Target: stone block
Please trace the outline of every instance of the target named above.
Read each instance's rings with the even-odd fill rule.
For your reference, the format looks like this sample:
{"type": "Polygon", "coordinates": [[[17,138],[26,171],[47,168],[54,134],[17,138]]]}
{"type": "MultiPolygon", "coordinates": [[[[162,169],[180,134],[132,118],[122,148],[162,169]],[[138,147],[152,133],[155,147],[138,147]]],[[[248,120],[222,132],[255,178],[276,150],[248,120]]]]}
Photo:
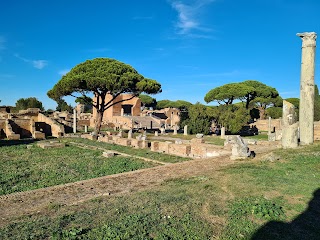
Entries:
{"type": "Polygon", "coordinates": [[[39,131],[35,131],[33,135],[33,138],[36,139],[45,139],[45,133],[43,133],[39,131]]]}
{"type": "Polygon", "coordinates": [[[204,134],[198,134],[200,133],[196,134],[196,138],[199,139],[203,138],[204,134]]]}
{"type": "Polygon", "coordinates": [[[207,151],[206,147],[201,144],[191,144],[191,150],[190,157],[199,158],[201,158],[207,155],[207,151]]]}
{"type": "Polygon", "coordinates": [[[233,140],[234,141],[232,144],[232,154],[230,158],[233,160],[246,158],[250,156],[250,152],[248,147],[247,145],[240,136],[237,135],[233,140]]]}
{"type": "Polygon", "coordinates": [[[151,151],[158,152],[159,150],[159,142],[155,141],[154,141],[152,142],[151,143],[151,151]]]}
{"type": "Polygon", "coordinates": [[[287,126],[285,126],[282,130],[282,144],[283,148],[297,148],[298,146],[298,124],[300,123],[295,123],[295,124],[287,126]]]}
{"type": "Polygon", "coordinates": [[[186,144],[169,144],[168,147],[169,147],[168,152],[170,154],[186,157],[190,155],[191,151],[191,146],[186,144]]]}
{"type": "Polygon", "coordinates": [[[135,139],[131,139],[131,146],[135,148],[142,148],[142,145],[143,141],[141,140],[135,139]]]}
{"type": "Polygon", "coordinates": [[[65,147],[65,143],[55,142],[40,142],[36,144],[38,145],[37,146],[44,149],[55,148],[61,148],[65,147]]]}
{"type": "Polygon", "coordinates": [[[173,143],[169,142],[159,142],[159,147],[158,151],[161,152],[165,153],[169,153],[169,146],[173,143]]]}
{"type": "Polygon", "coordinates": [[[106,136],[99,136],[98,139],[99,142],[113,143],[112,136],[104,135],[106,136]]]}
{"type": "Polygon", "coordinates": [[[20,138],[20,134],[9,134],[11,135],[7,135],[7,139],[10,140],[19,140],[20,138]]]}
{"type": "Polygon", "coordinates": [[[131,139],[123,138],[116,138],[115,141],[116,144],[124,146],[130,146],[131,144],[131,139]]]}
{"type": "Polygon", "coordinates": [[[201,144],[205,143],[205,142],[203,138],[193,138],[192,140],[191,138],[191,143],[192,145],[197,144],[201,144]]]}
{"type": "Polygon", "coordinates": [[[96,136],[95,135],[87,134],[83,134],[82,133],[81,138],[83,138],[91,140],[96,140],[96,136]]]}
{"type": "Polygon", "coordinates": [[[143,140],[142,141],[142,148],[149,148],[149,141],[143,140]]]}
{"type": "Polygon", "coordinates": [[[114,157],[116,155],[115,152],[109,151],[104,151],[102,155],[102,156],[107,158],[114,157]]]}
{"type": "Polygon", "coordinates": [[[271,133],[269,134],[268,135],[268,141],[276,141],[276,133],[271,133]]]}

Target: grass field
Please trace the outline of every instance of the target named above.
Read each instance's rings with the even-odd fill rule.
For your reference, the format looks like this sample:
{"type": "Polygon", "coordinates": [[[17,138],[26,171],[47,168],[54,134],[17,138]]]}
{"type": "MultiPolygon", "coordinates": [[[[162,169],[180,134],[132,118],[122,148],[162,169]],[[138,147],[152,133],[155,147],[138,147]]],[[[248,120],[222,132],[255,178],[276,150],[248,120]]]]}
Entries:
{"type": "Polygon", "coordinates": [[[1,171],[0,180],[0,195],[29,190],[62,184],[87,179],[118,173],[156,166],[157,164],[150,162],[146,162],[139,159],[124,157],[120,155],[110,158],[102,157],[102,150],[88,150],[79,148],[71,145],[64,148],[43,149],[35,146],[27,150],[25,145],[15,145],[17,146],[0,147],[0,167],[1,171]]]}
{"type": "MultiPolygon", "coordinates": [[[[136,192],[121,196],[115,196],[101,197],[72,206],[63,206],[49,205],[45,211],[20,218],[0,229],[0,239],[273,239],[320,239],[320,143],[313,146],[291,150],[278,150],[274,153],[280,160],[273,162],[256,159],[248,161],[241,161],[222,170],[186,178],[171,179],[154,189],[136,192]]],[[[1,160],[10,159],[17,161],[14,155],[20,155],[33,162],[37,162],[41,154],[30,156],[24,145],[13,148],[0,148],[1,154],[6,156],[1,160]]],[[[31,165],[20,165],[22,174],[31,165]]],[[[57,157],[52,157],[52,161],[57,157]]]]}

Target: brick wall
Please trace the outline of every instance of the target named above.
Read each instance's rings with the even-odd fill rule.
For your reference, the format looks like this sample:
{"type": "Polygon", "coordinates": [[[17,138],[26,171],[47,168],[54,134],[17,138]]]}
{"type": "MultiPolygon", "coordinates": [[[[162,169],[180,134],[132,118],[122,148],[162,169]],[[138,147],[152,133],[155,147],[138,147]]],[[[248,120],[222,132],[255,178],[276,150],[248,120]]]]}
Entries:
{"type": "MultiPolygon", "coordinates": [[[[255,126],[257,127],[259,131],[268,131],[269,129],[269,120],[267,119],[263,120],[258,120],[254,123],[250,124],[250,126],[255,126]]],[[[281,128],[281,119],[271,119],[271,131],[276,130],[280,130],[281,128]]]]}

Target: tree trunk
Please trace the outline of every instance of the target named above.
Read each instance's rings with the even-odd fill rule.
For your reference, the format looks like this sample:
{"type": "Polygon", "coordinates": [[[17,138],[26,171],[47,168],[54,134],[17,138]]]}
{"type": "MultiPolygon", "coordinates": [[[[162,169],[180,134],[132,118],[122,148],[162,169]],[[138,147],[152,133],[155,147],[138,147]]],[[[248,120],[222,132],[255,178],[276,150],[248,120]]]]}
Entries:
{"type": "Polygon", "coordinates": [[[259,110],[260,120],[266,119],[265,118],[265,108],[261,107],[259,107],[258,110],[259,110]]]}
{"type": "Polygon", "coordinates": [[[100,133],[101,127],[103,116],[103,112],[97,111],[97,114],[95,126],[95,133],[98,134],[100,133]]]}

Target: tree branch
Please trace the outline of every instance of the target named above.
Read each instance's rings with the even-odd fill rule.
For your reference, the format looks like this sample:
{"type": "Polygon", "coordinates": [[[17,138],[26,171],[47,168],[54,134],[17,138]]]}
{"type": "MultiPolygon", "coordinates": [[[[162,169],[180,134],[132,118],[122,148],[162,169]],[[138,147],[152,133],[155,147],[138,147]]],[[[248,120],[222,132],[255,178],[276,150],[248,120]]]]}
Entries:
{"type": "Polygon", "coordinates": [[[109,105],[105,105],[105,109],[103,110],[105,110],[114,105],[122,102],[130,100],[137,96],[136,94],[133,94],[133,96],[129,98],[117,101],[118,102],[115,102],[108,106],[109,105]]]}
{"type": "Polygon", "coordinates": [[[103,110],[105,110],[111,106],[115,104],[111,104],[109,107],[109,104],[113,102],[114,99],[115,101],[116,97],[117,97],[122,93],[124,92],[122,91],[119,92],[114,95],[113,96],[112,94],[113,98],[105,104],[105,109],[103,110]]]}

